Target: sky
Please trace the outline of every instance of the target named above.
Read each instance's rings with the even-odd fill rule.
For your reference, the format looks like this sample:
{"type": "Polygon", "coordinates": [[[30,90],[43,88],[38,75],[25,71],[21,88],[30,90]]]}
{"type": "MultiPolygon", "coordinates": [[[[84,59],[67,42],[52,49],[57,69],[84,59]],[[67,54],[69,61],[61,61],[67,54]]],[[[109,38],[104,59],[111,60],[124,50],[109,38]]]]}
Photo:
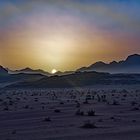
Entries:
{"type": "Polygon", "coordinates": [[[114,60],[118,61],[124,59],[131,54],[140,53],[140,0],[0,0],[0,65],[7,67],[13,70],[28,67],[35,69],[42,69],[49,72],[53,69],[61,71],[68,71],[75,70],[81,67],[89,65],[97,61],[103,61],[108,63],[114,60]]]}

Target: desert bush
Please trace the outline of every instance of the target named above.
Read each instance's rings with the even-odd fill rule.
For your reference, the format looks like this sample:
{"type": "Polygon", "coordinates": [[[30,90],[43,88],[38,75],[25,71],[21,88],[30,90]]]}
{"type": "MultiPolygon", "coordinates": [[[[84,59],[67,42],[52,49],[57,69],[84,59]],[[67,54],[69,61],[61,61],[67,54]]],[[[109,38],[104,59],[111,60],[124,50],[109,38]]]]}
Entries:
{"type": "Polygon", "coordinates": [[[82,128],[89,129],[93,129],[98,127],[93,123],[92,124],[89,120],[85,122],[81,127],[82,128]]]}
{"type": "Polygon", "coordinates": [[[131,106],[133,106],[137,104],[135,101],[132,101],[131,104],[131,106]]]}
{"type": "Polygon", "coordinates": [[[80,103],[78,101],[76,104],[77,109],[78,108],[80,108],[80,103]]]}
{"type": "Polygon", "coordinates": [[[76,115],[83,116],[84,116],[84,112],[79,109],[76,111],[76,115]]]}
{"type": "Polygon", "coordinates": [[[29,105],[27,105],[23,108],[28,109],[29,107],[29,105]]]}
{"type": "Polygon", "coordinates": [[[119,105],[119,104],[115,99],[112,104],[113,105],[119,105]]]}
{"type": "Polygon", "coordinates": [[[60,113],[62,111],[59,109],[55,109],[54,112],[56,113],[60,113]]]}
{"type": "Polygon", "coordinates": [[[7,111],[10,109],[7,107],[6,107],[2,110],[7,111]]]}
{"type": "Polygon", "coordinates": [[[13,129],[12,134],[16,134],[16,130],[14,130],[13,129]]]}
{"type": "Polygon", "coordinates": [[[137,120],[132,120],[133,123],[137,122],[135,121],[137,120]]]}
{"type": "Polygon", "coordinates": [[[46,117],[43,121],[48,122],[50,122],[51,121],[50,117],[46,117]]]}
{"type": "Polygon", "coordinates": [[[60,102],[61,105],[65,104],[63,103],[65,102],[60,102]]]}
{"type": "Polygon", "coordinates": [[[138,107],[134,107],[132,110],[132,111],[136,111],[140,109],[138,107]]]}
{"type": "Polygon", "coordinates": [[[99,119],[98,122],[103,122],[103,120],[101,119],[99,119]]]}
{"type": "Polygon", "coordinates": [[[88,100],[86,100],[82,103],[85,104],[89,104],[88,100]]]}
{"type": "Polygon", "coordinates": [[[88,116],[95,116],[95,111],[91,110],[87,112],[88,116]]]}

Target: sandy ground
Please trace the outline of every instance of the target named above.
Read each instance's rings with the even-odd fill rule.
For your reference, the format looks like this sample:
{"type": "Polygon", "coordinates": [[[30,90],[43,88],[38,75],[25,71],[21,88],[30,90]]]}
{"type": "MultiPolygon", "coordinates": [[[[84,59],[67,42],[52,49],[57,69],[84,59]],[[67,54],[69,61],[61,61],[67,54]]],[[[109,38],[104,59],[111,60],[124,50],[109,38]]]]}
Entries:
{"type": "Polygon", "coordinates": [[[136,86],[100,86],[84,88],[69,89],[49,90],[10,90],[0,92],[0,140],[129,140],[140,140],[140,86],[138,85],[136,86]]]}

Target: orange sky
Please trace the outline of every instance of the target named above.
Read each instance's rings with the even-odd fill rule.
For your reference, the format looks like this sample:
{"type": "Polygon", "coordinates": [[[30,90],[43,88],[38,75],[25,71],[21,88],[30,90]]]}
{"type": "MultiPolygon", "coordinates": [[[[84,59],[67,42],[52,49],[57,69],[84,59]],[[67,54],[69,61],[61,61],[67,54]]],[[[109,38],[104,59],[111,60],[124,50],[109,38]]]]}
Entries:
{"type": "Polygon", "coordinates": [[[63,0],[59,0],[59,2],[51,1],[46,2],[44,1],[39,2],[35,1],[29,2],[25,0],[24,2],[6,2],[1,3],[0,24],[0,64],[6,67],[13,69],[19,69],[27,67],[30,67],[34,69],[42,69],[50,72],[52,69],[56,69],[62,71],[74,70],[80,67],[89,65],[97,61],[101,60],[105,62],[109,62],[113,60],[118,60],[124,59],[130,54],[136,53],[140,53],[140,19],[139,15],[134,16],[132,15],[137,13],[140,7],[140,3],[122,3],[118,1],[118,3],[105,3],[101,1],[94,4],[91,0],[84,2],[79,0],[76,2],[67,0],[64,2],[63,0]],[[130,7],[132,8],[130,11],[130,7]]]}

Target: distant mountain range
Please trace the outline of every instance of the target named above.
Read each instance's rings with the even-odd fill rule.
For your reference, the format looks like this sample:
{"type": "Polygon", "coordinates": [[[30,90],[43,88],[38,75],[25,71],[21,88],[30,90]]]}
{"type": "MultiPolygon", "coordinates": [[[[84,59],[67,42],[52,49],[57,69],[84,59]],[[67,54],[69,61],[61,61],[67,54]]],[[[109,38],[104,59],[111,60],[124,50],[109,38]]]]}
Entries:
{"type": "MultiPolygon", "coordinates": [[[[129,56],[125,59],[127,60],[118,61],[120,62],[113,61],[109,63],[108,64],[101,61],[99,61],[87,67],[83,67],[76,70],[77,71],[95,71],[100,72],[117,73],[140,73],[140,55],[138,54],[134,54],[129,56]]],[[[9,69],[4,69],[1,65],[0,67],[0,71],[1,69],[0,73],[3,72],[5,72],[6,74],[7,70],[9,74],[17,74],[21,73],[30,74],[40,74],[48,76],[59,75],[59,76],[64,75],[71,74],[75,72],[76,71],[68,71],[64,72],[58,71],[57,73],[53,74],[50,73],[42,70],[40,69],[34,70],[30,68],[28,68],[28,67],[24,69],[18,70],[13,71],[9,69]]]]}
{"type": "Polygon", "coordinates": [[[1,66],[0,67],[0,75],[7,75],[8,74],[8,70],[1,66]]]}
{"type": "Polygon", "coordinates": [[[77,72],[72,74],[60,76],[55,76],[39,78],[41,79],[34,81],[23,81],[6,86],[6,89],[27,89],[33,89],[37,88],[41,89],[48,88],[66,88],[79,87],[83,87],[97,85],[140,85],[140,74],[113,74],[97,72],[91,71],[93,72],[77,72]]]}
{"type": "Polygon", "coordinates": [[[40,88],[45,87],[51,88],[58,87],[66,87],[79,86],[83,86],[95,84],[113,84],[111,83],[118,84],[140,84],[140,55],[136,54],[128,56],[126,60],[117,62],[116,61],[110,62],[112,63],[107,64],[103,62],[97,62],[93,64],[88,67],[84,67],[79,69],[76,71],[71,71],[61,72],[59,71],[56,73],[54,75],[39,69],[37,70],[33,70],[29,68],[27,68],[20,70],[12,71],[1,66],[0,67],[0,88],[5,87],[17,87],[22,88],[27,87],[32,88],[36,87],[40,88]]]}
{"type": "Polygon", "coordinates": [[[30,68],[27,67],[27,68],[19,70],[11,71],[13,70],[8,69],[8,73],[11,74],[17,74],[21,73],[30,74],[41,74],[47,76],[60,75],[58,76],[70,74],[74,72],[75,71],[66,71],[64,72],[58,71],[54,74],[52,74],[48,72],[44,71],[40,69],[34,70],[30,68]]]}
{"type": "MultiPolygon", "coordinates": [[[[30,82],[28,81],[32,82],[40,79],[44,77],[44,75],[39,74],[35,74],[31,73],[33,74],[29,73],[31,74],[25,73],[10,74],[9,74],[7,69],[1,66],[0,67],[0,88],[4,86],[2,85],[6,86],[4,85],[9,85],[21,82],[28,82],[26,81],[30,82]]],[[[45,77],[47,77],[46,75],[45,77]]]]}
{"type": "Polygon", "coordinates": [[[117,73],[140,73],[140,55],[138,54],[133,54],[135,55],[131,55],[126,58],[126,60],[118,61],[120,62],[113,61],[109,63],[108,64],[101,61],[99,61],[87,67],[83,67],[78,69],[75,71],[67,71],[63,72],[59,71],[54,74],[52,74],[48,72],[44,71],[40,69],[34,70],[30,68],[27,67],[27,68],[19,70],[14,70],[16,71],[8,69],[7,69],[1,66],[0,67],[0,75],[3,74],[8,74],[6,73],[13,74],[18,74],[22,73],[27,74],[39,74],[48,76],[59,75],[59,76],[64,75],[70,74],[81,71],[81,72],[84,71],[95,71],[100,72],[117,73]]]}
{"type": "Polygon", "coordinates": [[[97,62],[93,64],[88,67],[83,67],[77,70],[78,71],[93,71],[102,72],[117,73],[140,73],[140,55],[136,54],[128,56],[126,60],[117,62],[115,61],[112,62],[108,64],[101,61],[97,62]]]}
{"type": "Polygon", "coordinates": [[[27,68],[19,70],[11,71],[13,70],[8,70],[8,73],[11,74],[17,74],[21,73],[30,74],[41,74],[44,75],[49,76],[53,75],[48,72],[44,71],[40,69],[34,70],[30,68],[27,67],[27,68]]]}

